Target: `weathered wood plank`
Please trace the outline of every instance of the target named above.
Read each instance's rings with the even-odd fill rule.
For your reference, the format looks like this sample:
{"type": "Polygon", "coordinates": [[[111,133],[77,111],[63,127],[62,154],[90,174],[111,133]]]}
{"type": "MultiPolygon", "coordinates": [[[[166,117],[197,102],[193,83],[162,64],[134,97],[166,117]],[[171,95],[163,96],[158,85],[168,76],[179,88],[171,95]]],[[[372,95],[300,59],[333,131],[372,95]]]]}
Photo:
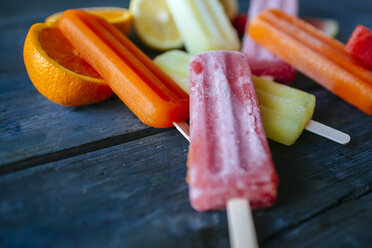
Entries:
{"type": "MultiPolygon", "coordinates": [[[[225,212],[215,212],[199,213],[192,210],[189,205],[185,180],[187,143],[174,129],[168,132],[105,149],[14,173],[0,177],[0,233],[4,233],[0,246],[11,247],[21,247],[26,244],[31,244],[58,247],[68,246],[73,247],[97,247],[101,246],[112,247],[227,247],[228,239],[225,212]]],[[[267,246],[263,241],[280,231],[314,216],[337,203],[346,195],[370,183],[372,178],[372,169],[369,165],[368,151],[355,150],[355,147],[331,146],[329,142],[306,133],[295,147],[290,148],[274,143],[270,144],[280,180],[279,196],[276,204],[270,209],[255,211],[254,216],[258,236],[262,247],[267,246]],[[318,144],[311,149],[309,143],[318,144]]],[[[367,230],[360,229],[367,239],[367,230]]],[[[361,225],[365,225],[364,219],[359,219],[361,225]]],[[[325,243],[317,247],[330,247],[325,243]]]]}
{"type": "Polygon", "coordinates": [[[29,27],[25,28],[19,29],[3,32],[5,31],[0,31],[0,52],[1,50],[0,57],[0,75],[7,73],[8,74],[17,72],[19,73],[25,71],[25,67],[23,61],[23,47],[24,43],[29,27]]]}
{"type": "MultiPolygon", "coordinates": [[[[189,209],[186,190],[184,165],[187,143],[176,132],[170,134],[151,137],[94,153],[80,156],[75,159],[70,159],[57,162],[57,166],[51,164],[11,175],[1,177],[3,187],[1,187],[1,232],[5,234],[0,246],[17,247],[17,242],[22,246],[27,239],[32,244],[37,244],[42,239],[44,244],[49,244],[54,247],[62,247],[66,242],[74,247],[80,242],[81,247],[94,247],[110,245],[126,244],[129,248],[131,243],[144,242],[149,243],[150,240],[142,238],[152,233],[160,240],[168,236],[170,232],[175,232],[173,239],[181,235],[180,231],[168,229],[177,225],[177,215],[184,208],[189,209]],[[30,213],[34,216],[24,227],[19,226],[19,219],[27,220],[30,213]],[[17,241],[19,232],[26,233],[23,241],[17,241]],[[163,220],[175,217],[169,225],[164,225],[163,220]],[[12,207],[18,208],[16,215],[8,214],[16,209],[12,207]],[[36,181],[36,174],[42,177],[36,181]],[[41,196],[36,199],[33,194],[41,196]],[[28,190],[23,190],[26,184],[28,190]],[[20,182],[26,183],[21,187],[20,182]],[[159,219],[159,214],[164,217],[159,219]]],[[[201,224],[211,217],[201,216],[201,224]]]]}
{"type": "Polygon", "coordinates": [[[319,247],[330,247],[349,248],[353,247],[357,248],[362,247],[370,247],[372,239],[372,234],[371,230],[372,222],[372,216],[370,212],[372,205],[372,193],[369,194],[357,200],[348,202],[338,207],[326,212],[290,231],[285,233],[265,244],[265,247],[298,247],[300,246],[304,248],[319,247]]]}
{"type": "Polygon", "coordinates": [[[122,135],[149,129],[149,127],[142,123],[117,97],[113,97],[101,103],[88,106],[74,108],[61,106],[51,102],[37,92],[25,74],[21,74],[2,80],[0,96],[0,166],[31,158],[48,154],[58,151],[75,147],[110,137],[122,135]]]}
{"type": "Polygon", "coordinates": [[[305,131],[293,147],[286,147],[271,141],[270,145],[276,167],[278,171],[280,181],[279,192],[280,196],[276,204],[277,208],[273,208],[267,213],[263,212],[261,217],[259,210],[256,215],[258,229],[265,229],[265,236],[258,236],[262,240],[274,234],[277,230],[291,226],[299,221],[303,220],[336,203],[343,194],[349,193],[363,186],[372,181],[372,168],[370,167],[371,153],[372,142],[370,138],[370,128],[361,129],[360,126],[369,126],[370,118],[359,112],[319,87],[319,89],[312,92],[317,96],[318,101],[314,118],[349,133],[352,137],[352,142],[346,146],[341,146],[305,131]],[[356,116],[364,120],[363,124],[355,121],[356,116]],[[337,106],[333,112],[329,112],[329,106],[337,106]],[[343,113],[354,113],[348,116],[343,113]],[[313,207],[315,203],[318,207],[313,207]]]}

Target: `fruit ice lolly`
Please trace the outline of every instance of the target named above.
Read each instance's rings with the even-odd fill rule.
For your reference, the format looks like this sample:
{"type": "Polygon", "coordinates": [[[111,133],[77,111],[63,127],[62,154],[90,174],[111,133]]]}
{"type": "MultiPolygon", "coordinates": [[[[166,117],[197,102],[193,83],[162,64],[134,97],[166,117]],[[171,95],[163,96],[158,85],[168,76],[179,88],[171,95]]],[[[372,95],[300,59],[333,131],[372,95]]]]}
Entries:
{"type": "Polygon", "coordinates": [[[289,15],[279,10],[272,9],[261,12],[256,18],[251,21],[249,28],[249,34],[256,42],[263,46],[276,55],[287,62],[306,75],[346,101],[368,114],[372,115],[372,71],[363,66],[354,58],[344,50],[344,45],[338,41],[332,38],[327,36],[312,26],[297,18],[289,15]]]}
{"type": "Polygon", "coordinates": [[[200,211],[225,209],[227,201],[234,198],[241,198],[249,200],[252,208],[270,207],[276,199],[278,181],[265,134],[261,120],[260,112],[247,60],[243,54],[238,52],[215,51],[198,54],[194,56],[190,63],[190,129],[191,137],[187,163],[189,170],[189,193],[191,204],[195,209],[200,211]]]}
{"type": "Polygon", "coordinates": [[[119,97],[136,115],[140,119],[149,126],[160,128],[172,126],[174,121],[184,121],[188,119],[189,112],[188,111],[189,105],[188,96],[176,84],[143,53],[120,32],[114,27],[101,18],[91,15],[81,10],[67,10],[63,15],[58,24],[58,27],[69,41],[87,62],[102,76],[112,89],[119,97]]]}
{"type": "MultiPolygon", "coordinates": [[[[289,83],[293,82],[295,75],[295,69],[284,61],[280,59],[264,48],[256,43],[252,40],[248,33],[245,33],[243,39],[242,52],[247,55],[250,67],[253,74],[259,76],[268,76],[273,78],[274,80],[285,83],[289,83]]],[[[250,6],[248,16],[248,21],[246,26],[248,26],[251,20],[256,16],[263,10],[270,8],[277,8],[282,10],[291,15],[298,16],[298,0],[250,0],[250,6]]]]}
{"type": "Polygon", "coordinates": [[[191,53],[197,53],[214,50],[240,50],[240,42],[237,33],[230,22],[221,4],[218,0],[166,0],[170,11],[178,29],[185,43],[186,50],[191,53]]]}
{"type": "MultiPolygon", "coordinates": [[[[253,76],[253,80],[260,107],[262,120],[267,137],[273,140],[286,145],[291,145],[296,141],[303,131],[306,125],[312,117],[314,110],[316,100],[314,96],[303,91],[284,85],[280,84],[258,77],[253,76]]],[[[155,58],[154,62],[174,80],[185,92],[189,93],[189,77],[188,72],[189,62],[192,56],[182,51],[173,50],[165,53],[155,58]]]]}

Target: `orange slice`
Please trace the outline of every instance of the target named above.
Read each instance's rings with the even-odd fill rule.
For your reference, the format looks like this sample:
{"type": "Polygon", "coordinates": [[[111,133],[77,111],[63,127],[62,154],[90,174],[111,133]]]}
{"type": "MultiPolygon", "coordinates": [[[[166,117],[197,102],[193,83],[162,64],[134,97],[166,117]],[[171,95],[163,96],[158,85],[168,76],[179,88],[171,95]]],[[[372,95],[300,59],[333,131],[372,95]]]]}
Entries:
{"type": "MultiPolygon", "coordinates": [[[[120,31],[127,35],[129,34],[132,26],[133,26],[134,18],[133,14],[127,9],[123,8],[111,7],[97,7],[93,8],[84,8],[83,10],[101,17],[105,19],[111,24],[112,24],[117,27],[120,31]]],[[[51,23],[55,23],[59,20],[62,15],[63,12],[58,12],[46,18],[45,22],[49,24],[51,23]]]]}
{"type": "Polygon", "coordinates": [[[38,23],[33,25],[30,29],[26,38],[24,46],[24,61],[29,77],[39,92],[50,100],[59,104],[69,106],[77,106],[95,103],[103,100],[111,96],[113,92],[96,71],[79,56],[76,50],[71,46],[58,29],[50,25],[38,23]]]}

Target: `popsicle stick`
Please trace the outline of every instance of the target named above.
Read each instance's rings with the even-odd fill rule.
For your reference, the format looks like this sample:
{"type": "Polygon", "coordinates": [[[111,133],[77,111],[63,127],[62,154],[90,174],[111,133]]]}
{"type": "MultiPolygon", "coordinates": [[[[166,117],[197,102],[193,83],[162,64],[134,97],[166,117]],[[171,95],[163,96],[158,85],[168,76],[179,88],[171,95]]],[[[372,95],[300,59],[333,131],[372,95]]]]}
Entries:
{"type": "Polygon", "coordinates": [[[227,206],[227,211],[228,221],[230,240],[230,244],[232,248],[256,248],[258,247],[254,225],[250,207],[248,202],[246,199],[242,199],[236,198],[237,199],[232,199],[228,201],[227,206]]]}
{"type": "Polygon", "coordinates": [[[178,122],[173,122],[173,124],[180,133],[190,142],[190,136],[189,125],[185,122],[182,121],[178,122]]]}
{"type": "MultiPolygon", "coordinates": [[[[313,120],[310,120],[305,127],[306,130],[331,140],[337,143],[345,145],[346,144],[350,142],[351,138],[348,134],[345,133],[328,126],[313,120]]],[[[173,124],[182,135],[189,141],[190,141],[190,137],[189,126],[187,123],[183,122],[173,122],[173,124]]]]}
{"type": "Polygon", "coordinates": [[[310,120],[305,127],[305,129],[311,132],[331,140],[340,144],[344,145],[350,142],[351,138],[349,135],[340,131],[313,120],[310,120]]]}
{"type": "Polygon", "coordinates": [[[275,80],[273,76],[265,75],[264,75],[260,76],[260,77],[266,80],[274,82],[275,80]]]}

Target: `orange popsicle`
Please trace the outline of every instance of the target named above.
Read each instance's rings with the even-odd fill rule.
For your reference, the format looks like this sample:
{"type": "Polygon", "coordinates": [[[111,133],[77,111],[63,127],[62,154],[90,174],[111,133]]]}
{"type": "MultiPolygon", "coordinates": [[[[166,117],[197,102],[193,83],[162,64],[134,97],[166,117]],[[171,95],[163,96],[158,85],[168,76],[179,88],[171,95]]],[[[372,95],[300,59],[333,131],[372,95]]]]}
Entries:
{"type": "Polygon", "coordinates": [[[279,10],[272,9],[261,12],[250,24],[248,31],[250,35],[256,42],[270,51],[306,75],[346,101],[355,106],[369,115],[372,115],[372,71],[365,67],[344,51],[344,45],[340,42],[327,36],[315,28],[296,17],[290,16],[279,10]]]}
{"type": "Polygon", "coordinates": [[[178,86],[141,51],[126,37],[114,27],[103,19],[89,14],[81,10],[69,10],[64,12],[58,24],[58,28],[62,31],[63,34],[81,55],[105,80],[122,101],[135,113],[138,118],[148,125],[153,127],[160,128],[170,127],[174,121],[184,121],[188,119],[189,111],[189,104],[188,95],[181,90],[178,86]]]}

